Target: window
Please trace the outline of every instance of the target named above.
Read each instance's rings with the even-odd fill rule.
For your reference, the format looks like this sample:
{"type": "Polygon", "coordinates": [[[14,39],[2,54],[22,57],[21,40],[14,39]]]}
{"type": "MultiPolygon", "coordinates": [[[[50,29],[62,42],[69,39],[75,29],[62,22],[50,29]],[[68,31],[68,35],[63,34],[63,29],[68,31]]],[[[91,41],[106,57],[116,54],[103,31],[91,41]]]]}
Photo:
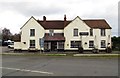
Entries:
{"type": "Polygon", "coordinates": [[[105,40],[101,40],[101,48],[106,48],[106,44],[105,40]]]}
{"type": "Polygon", "coordinates": [[[30,29],[30,36],[35,36],[35,29],[30,29]]]}
{"type": "Polygon", "coordinates": [[[90,29],[90,36],[93,36],[93,29],[90,29]]]}
{"type": "Polygon", "coordinates": [[[30,48],[35,48],[35,40],[30,40],[30,48]]]}
{"type": "Polygon", "coordinates": [[[54,30],[52,29],[49,30],[49,35],[52,36],[54,35],[54,30]]]}
{"type": "Polygon", "coordinates": [[[105,29],[101,29],[101,36],[105,36],[105,29]]]}
{"type": "Polygon", "coordinates": [[[89,48],[94,48],[94,41],[89,41],[89,48]]]}
{"type": "Polygon", "coordinates": [[[79,48],[77,47],[81,46],[81,41],[71,41],[71,48],[79,48]]]}
{"type": "Polygon", "coordinates": [[[64,49],[64,42],[58,42],[58,49],[64,49]]]}
{"type": "Polygon", "coordinates": [[[73,36],[78,36],[78,29],[74,29],[73,34],[75,35],[73,36]]]}
{"type": "Polygon", "coordinates": [[[44,50],[49,50],[49,42],[44,42],[44,50]]]}

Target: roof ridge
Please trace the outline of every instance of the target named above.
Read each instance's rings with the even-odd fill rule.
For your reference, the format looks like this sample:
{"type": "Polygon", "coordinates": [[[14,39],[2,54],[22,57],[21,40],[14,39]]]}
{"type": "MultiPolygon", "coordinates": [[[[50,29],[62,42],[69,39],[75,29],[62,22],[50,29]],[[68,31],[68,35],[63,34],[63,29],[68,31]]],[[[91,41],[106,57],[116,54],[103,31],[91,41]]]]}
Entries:
{"type": "MultiPolygon", "coordinates": [[[[45,20],[48,21],[60,21],[64,22],[64,20],[45,20]]],[[[38,20],[36,21],[41,21],[42,22],[44,20],[38,20]]],[[[69,21],[73,21],[71,20],[66,20],[69,21]]]]}
{"type": "Polygon", "coordinates": [[[97,21],[104,20],[106,19],[83,19],[83,21],[87,20],[91,21],[96,20],[97,21]]]}

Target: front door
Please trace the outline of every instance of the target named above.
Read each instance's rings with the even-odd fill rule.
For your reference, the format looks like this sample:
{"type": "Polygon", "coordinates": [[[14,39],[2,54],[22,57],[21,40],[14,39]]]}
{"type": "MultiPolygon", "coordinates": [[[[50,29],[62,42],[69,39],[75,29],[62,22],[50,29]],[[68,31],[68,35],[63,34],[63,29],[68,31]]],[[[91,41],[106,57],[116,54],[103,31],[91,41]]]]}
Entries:
{"type": "Polygon", "coordinates": [[[51,42],[51,51],[56,51],[57,49],[57,42],[53,42],[55,41],[51,42]]]}

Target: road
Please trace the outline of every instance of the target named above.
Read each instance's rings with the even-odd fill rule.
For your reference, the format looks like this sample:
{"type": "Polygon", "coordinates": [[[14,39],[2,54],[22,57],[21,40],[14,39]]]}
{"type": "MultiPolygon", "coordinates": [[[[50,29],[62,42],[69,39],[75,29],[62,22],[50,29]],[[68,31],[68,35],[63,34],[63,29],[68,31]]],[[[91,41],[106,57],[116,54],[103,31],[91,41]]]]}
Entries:
{"type": "Polygon", "coordinates": [[[0,70],[1,68],[3,72],[2,73],[3,76],[118,76],[118,59],[116,58],[88,58],[72,57],[66,57],[58,56],[60,57],[44,56],[15,56],[3,55],[2,58],[2,67],[0,67],[0,70]]]}

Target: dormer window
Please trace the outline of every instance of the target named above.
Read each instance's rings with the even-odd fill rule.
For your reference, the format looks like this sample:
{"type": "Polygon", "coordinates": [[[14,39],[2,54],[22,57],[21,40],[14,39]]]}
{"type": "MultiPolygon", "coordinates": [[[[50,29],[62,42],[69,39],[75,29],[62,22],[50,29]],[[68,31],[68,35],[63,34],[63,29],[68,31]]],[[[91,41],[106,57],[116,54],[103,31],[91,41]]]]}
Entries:
{"type": "Polygon", "coordinates": [[[52,29],[49,30],[49,35],[52,36],[54,36],[54,30],[52,29]]]}
{"type": "Polygon", "coordinates": [[[73,36],[78,36],[78,29],[76,27],[73,31],[73,36]]]}

